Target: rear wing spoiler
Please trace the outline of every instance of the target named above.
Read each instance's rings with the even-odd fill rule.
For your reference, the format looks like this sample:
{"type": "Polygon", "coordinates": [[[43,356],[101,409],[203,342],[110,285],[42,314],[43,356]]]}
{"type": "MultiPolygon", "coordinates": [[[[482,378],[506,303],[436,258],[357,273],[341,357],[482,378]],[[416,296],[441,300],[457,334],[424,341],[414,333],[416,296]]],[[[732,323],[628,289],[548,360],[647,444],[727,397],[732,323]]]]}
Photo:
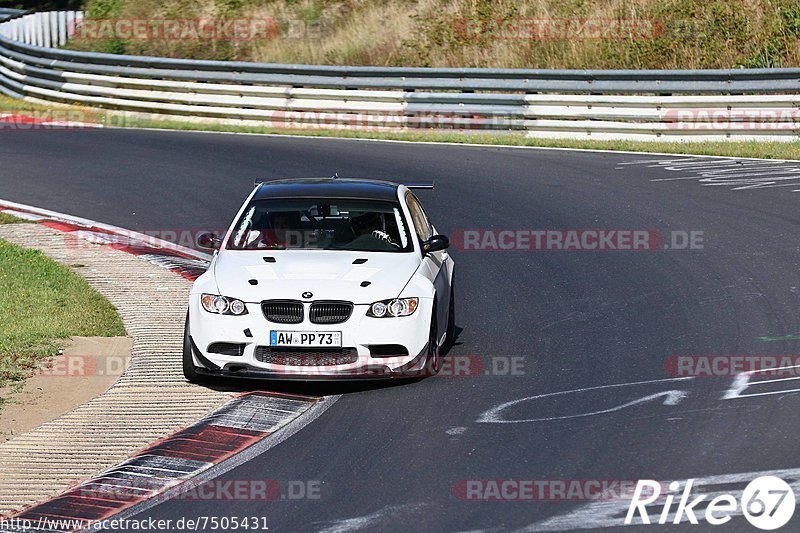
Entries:
{"type": "Polygon", "coordinates": [[[407,188],[412,189],[423,189],[432,190],[436,187],[434,182],[429,182],[431,183],[414,183],[404,184],[407,188]]]}

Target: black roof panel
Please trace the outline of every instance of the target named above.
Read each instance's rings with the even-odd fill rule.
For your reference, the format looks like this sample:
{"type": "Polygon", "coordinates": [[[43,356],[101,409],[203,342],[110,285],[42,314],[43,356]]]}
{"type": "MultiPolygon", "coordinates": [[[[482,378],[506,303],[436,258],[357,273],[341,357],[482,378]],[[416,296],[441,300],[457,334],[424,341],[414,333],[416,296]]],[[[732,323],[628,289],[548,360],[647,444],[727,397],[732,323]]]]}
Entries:
{"type": "Polygon", "coordinates": [[[261,183],[253,198],[255,200],[275,198],[349,198],[356,199],[397,200],[397,191],[399,184],[386,181],[351,178],[292,178],[261,183]]]}

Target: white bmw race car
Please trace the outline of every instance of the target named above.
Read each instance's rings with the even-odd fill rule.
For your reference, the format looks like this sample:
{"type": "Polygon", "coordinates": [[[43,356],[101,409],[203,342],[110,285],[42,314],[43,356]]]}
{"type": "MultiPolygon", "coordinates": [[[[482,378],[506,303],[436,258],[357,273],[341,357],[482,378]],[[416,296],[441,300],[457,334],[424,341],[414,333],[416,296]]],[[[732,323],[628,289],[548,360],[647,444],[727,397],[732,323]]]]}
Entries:
{"type": "Polygon", "coordinates": [[[208,271],[198,278],[191,289],[183,346],[183,371],[188,381],[202,381],[215,376],[298,380],[403,377],[435,374],[441,367],[440,348],[455,337],[455,301],[453,289],[453,261],[448,253],[449,239],[437,233],[410,187],[383,181],[332,177],[279,180],[257,184],[223,237],[205,233],[198,238],[200,246],[216,250],[208,271]]]}

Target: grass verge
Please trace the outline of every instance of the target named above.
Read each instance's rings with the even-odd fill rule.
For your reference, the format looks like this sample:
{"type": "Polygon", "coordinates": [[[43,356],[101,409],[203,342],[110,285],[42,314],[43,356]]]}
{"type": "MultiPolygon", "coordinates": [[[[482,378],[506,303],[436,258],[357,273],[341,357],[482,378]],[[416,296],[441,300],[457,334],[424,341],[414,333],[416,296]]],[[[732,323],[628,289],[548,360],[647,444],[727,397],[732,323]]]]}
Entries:
{"type": "MultiPolygon", "coordinates": [[[[118,111],[58,105],[49,106],[17,100],[0,95],[0,111],[19,114],[33,113],[40,117],[47,117],[49,112],[63,118],[66,111],[75,120],[115,127],[241,133],[389,140],[413,142],[440,142],[458,144],[475,144],[499,146],[538,147],[621,151],[777,159],[800,160],[800,142],[758,141],[678,142],[672,141],[604,141],[569,139],[542,139],[526,138],[522,133],[510,133],[506,134],[465,132],[447,132],[427,130],[396,132],[369,130],[321,129],[313,128],[280,128],[268,126],[192,121],[179,118],[145,118],[137,114],[118,111]]],[[[30,129],[27,125],[20,129],[30,129]]]]}
{"type": "MultiPolygon", "coordinates": [[[[56,354],[65,339],[72,336],[117,336],[126,334],[123,323],[113,306],[81,277],[67,267],[52,260],[39,251],[22,248],[0,239],[0,285],[3,289],[0,293],[0,331],[0,387],[15,386],[36,370],[47,357],[56,354]]],[[[0,398],[0,406],[8,398],[0,398]]]]}
{"type": "Polygon", "coordinates": [[[0,212],[0,225],[6,224],[19,223],[28,223],[32,221],[19,218],[12,215],[6,213],[0,212]]]}

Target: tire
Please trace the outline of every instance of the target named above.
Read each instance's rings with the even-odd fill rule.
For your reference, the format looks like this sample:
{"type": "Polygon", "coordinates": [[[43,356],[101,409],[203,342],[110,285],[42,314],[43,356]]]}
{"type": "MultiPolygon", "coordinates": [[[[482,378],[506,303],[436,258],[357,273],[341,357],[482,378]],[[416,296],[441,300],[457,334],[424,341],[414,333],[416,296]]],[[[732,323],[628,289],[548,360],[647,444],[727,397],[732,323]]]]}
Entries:
{"type": "Polygon", "coordinates": [[[426,375],[431,376],[438,374],[441,369],[441,356],[438,344],[438,330],[436,318],[436,309],[434,308],[431,319],[431,325],[428,344],[428,352],[424,369],[426,375]]]}
{"type": "Polygon", "coordinates": [[[455,343],[456,334],[455,311],[455,294],[454,285],[455,277],[454,273],[451,282],[451,289],[449,302],[448,321],[446,335],[446,344],[448,348],[452,347],[455,343]]]}
{"type": "Polygon", "coordinates": [[[184,330],[182,365],[184,377],[190,382],[198,384],[204,382],[204,377],[197,373],[193,358],[189,329],[188,313],[187,313],[184,330]]]}

